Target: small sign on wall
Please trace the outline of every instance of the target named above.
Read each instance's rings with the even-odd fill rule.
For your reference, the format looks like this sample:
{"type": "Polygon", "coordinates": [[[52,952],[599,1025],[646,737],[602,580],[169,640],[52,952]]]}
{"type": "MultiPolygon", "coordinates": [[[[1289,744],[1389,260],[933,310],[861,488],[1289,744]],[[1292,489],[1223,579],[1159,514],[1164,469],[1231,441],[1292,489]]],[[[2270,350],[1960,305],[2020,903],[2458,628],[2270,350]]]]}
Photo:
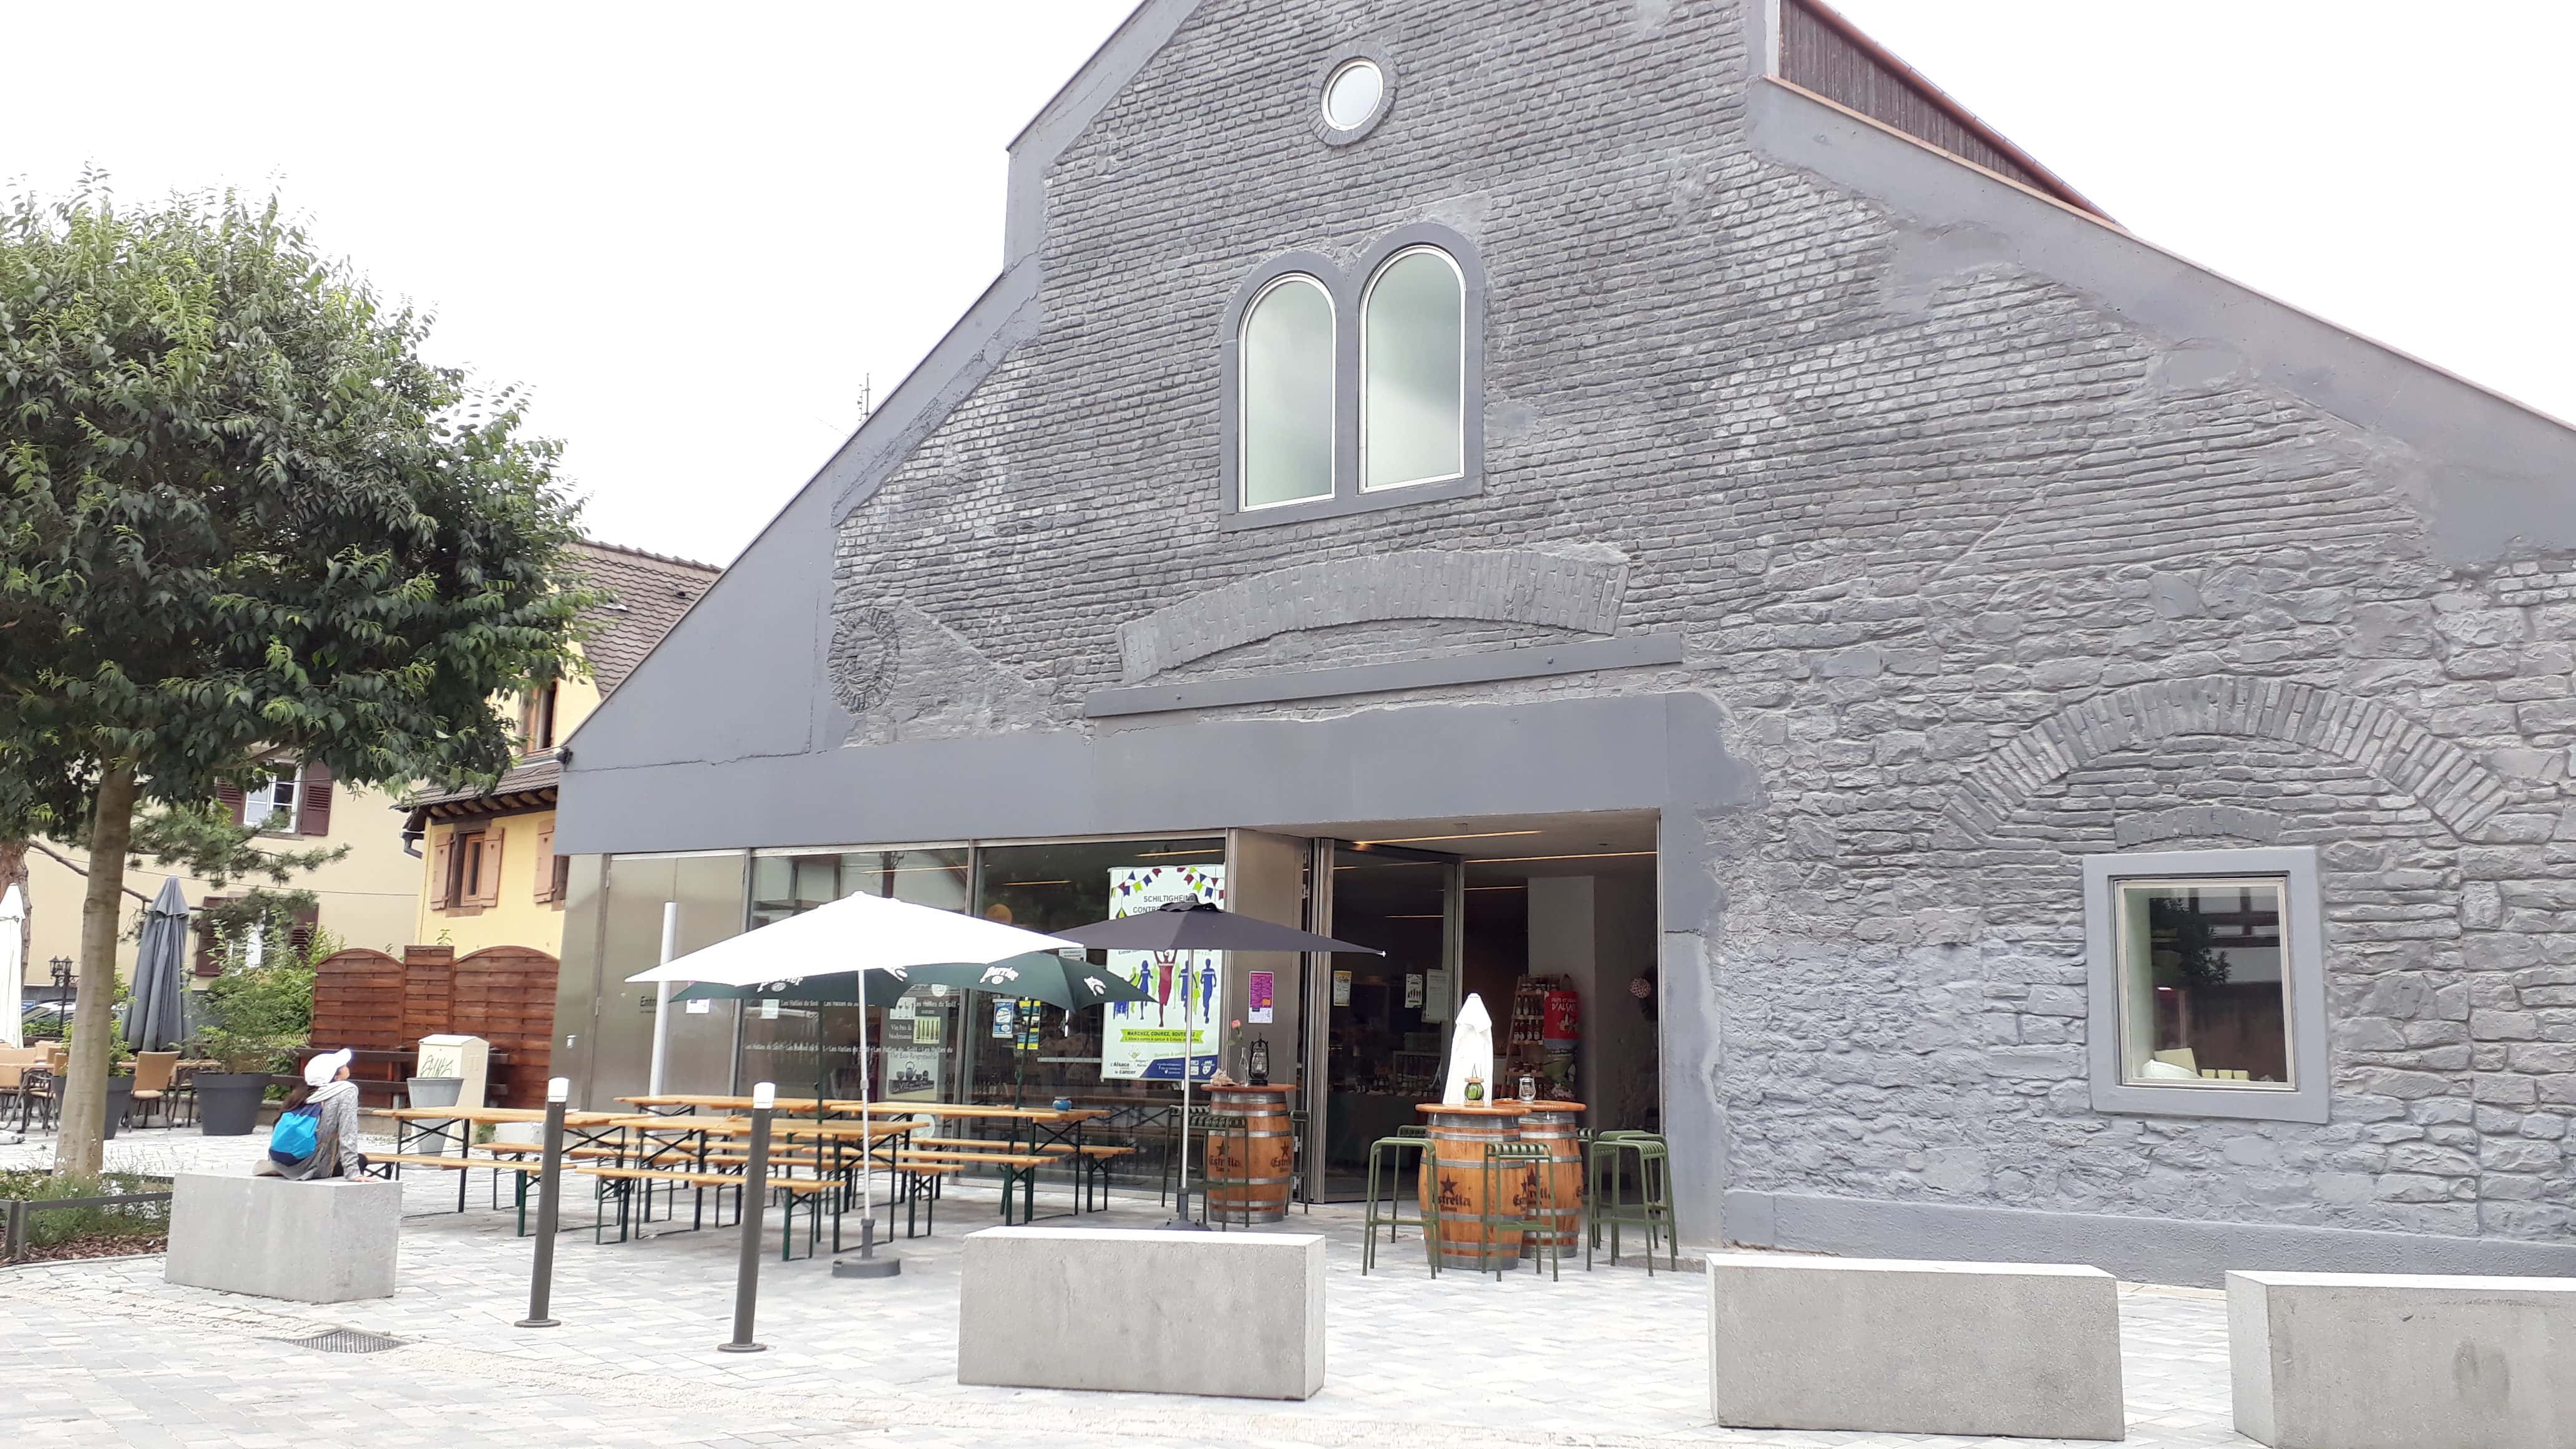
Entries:
{"type": "Polygon", "coordinates": [[[1405,980],[1404,1007],[1418,1009],[1423,1007],[1425,1000],[1425,976],[1421,973],[1406,973],[1405,980]]]}
{"type": "Polygon", "coordinates": [[[1274,996],[1275,986],[1275,973],[1267,971],[1248,972],[1248,998],[1247,1021],[1253,1024],[1271,1024],[1275,1018],[1274,996]]]}
{"type": "Polygon", "coordinates": [[[1337,969],[1332,972],[1331,995],[1331,1005],[1338,1007],[1347,1007],[1351,1000],[1353,973],[1347,969],[1337,969]]]}

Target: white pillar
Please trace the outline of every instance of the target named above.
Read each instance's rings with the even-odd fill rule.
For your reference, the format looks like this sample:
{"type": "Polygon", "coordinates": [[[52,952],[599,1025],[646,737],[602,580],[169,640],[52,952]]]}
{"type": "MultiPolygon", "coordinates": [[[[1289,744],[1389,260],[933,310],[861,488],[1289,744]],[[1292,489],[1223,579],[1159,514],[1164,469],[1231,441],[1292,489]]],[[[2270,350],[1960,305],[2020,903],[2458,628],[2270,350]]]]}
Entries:
{"type": "MultiPolygon", "coordinates": [[[[663,1092],[668,1035],[668,1010],[670,1003],[671,983],[666,980],[655,982],[655,1006],[647,1094],[658,1095],[663,1092]]],[[[668,965],[678,953],[679,927],[679,904],[669,900],[664,907],[659,965],[668,965]]]]}

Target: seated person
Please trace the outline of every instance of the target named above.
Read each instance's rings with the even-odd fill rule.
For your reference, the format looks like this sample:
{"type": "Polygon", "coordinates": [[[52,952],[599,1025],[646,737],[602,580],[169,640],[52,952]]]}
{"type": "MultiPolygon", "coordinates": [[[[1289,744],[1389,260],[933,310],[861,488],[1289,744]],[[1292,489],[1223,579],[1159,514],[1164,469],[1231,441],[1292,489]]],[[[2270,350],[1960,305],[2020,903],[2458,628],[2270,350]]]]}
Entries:
{"type": "Polygon", "coordinates": [[[305,1180],[334,1176],[357,1177],[363,1172],[367,1161],[359,1151],[358,1085],[349,1079],[353,1051],[344,1049],[315,1056],[304,1065],[304,1082],[289,1092],[266,1154],[254,1167],[253,1174],[305,1180]]]}

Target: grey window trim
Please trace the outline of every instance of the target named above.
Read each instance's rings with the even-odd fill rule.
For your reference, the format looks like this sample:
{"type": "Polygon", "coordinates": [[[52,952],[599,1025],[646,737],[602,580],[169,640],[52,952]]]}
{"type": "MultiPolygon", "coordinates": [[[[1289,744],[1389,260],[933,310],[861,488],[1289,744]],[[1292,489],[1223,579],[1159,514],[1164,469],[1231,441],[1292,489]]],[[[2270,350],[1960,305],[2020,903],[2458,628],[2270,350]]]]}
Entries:
{"type": "Polygon", "coordinates": [[[1220,527],[1226,530],[1283,525],[1478,495],[1483,491],[1486,273],[1475,245],[1450,227],[1419,222],[1384,233],[1348,268],[1312,251],[1294,251],[1268,260],[1240,284],[1225,310],[1220,341],[1220,527]],[[1463,474],[1446,480],[1362,490],[1359,471],[1361,303],[1379,271],[1397,256],[1422,246],[1441,250],[1456,265],[1464,287],[1463,474]],[[1333,303],[1335,323],[1334,492],[1329,496],[1247,510],[1241,507],[1241,332],[1249,307],[1271,284],[1292,273],[1307,273],[1323,283],[1333,303]]]}
{"type": "Polygon", "coordinates": [[[1331,449],[1328,456],[1328,489],[1325,494],[1269,504],[1245,505],[1241,499],[1244,438],[1240,374],[1242,339],[1257,306],[1285,285],[1311,285],[1325,297],[1334,340],[1333,377],[1327,427],[1337,439],[1343,425],[1338,338],[1343,326],[1341,302],[1330,273],[1300,267],[1271,273],[1241,304],[1233,334],[1234,348],[1227,358],[1229,453],[1232,482],[1228,495],[1236,512],[1250,514],[1323,503],[1340,493],[1341,460],[1338,446],[1331,449]]]}
{"type": "Polygon", "coordinates": [[[1397,101],[1397,73],[1388,52],[1375,44],[1360,44],[1336,51],[1315,74],[1311,91],[1314,98],[1313,126],[1316,137],[1328,146],[1345,147],[1356,143],[1371,134],[1390,115],[1397,101]],[[1367,61],[1377,66],[1381,79],[1382,91],[1378,107],[1357,127],[1335,127],[1327,117],[1322,101],[1327,88],[1343,68],[1356,61],[1367,61]]]}
{"type": "Polygon", "coordinates": [[[2126,852],[2086,856],[2083,862],[2085,931],[2088,983],[2087,1059],[2092,1105],[2098,1112],[2320,1123],[2329,1121],[2331,1069],[2326,1024],[2322,910],[2316,852],[2312,847],[2269,847],[2170,852],[2126,852]],[[2124,1083],[2120,1066],[2120,991],[2114,883],[2130,879],[2239,878],[2249,875],[2285,879],[2285,968],[2289,974],[2287,1019],[2293,1080],[2288,1090],[2124,1083]]]}

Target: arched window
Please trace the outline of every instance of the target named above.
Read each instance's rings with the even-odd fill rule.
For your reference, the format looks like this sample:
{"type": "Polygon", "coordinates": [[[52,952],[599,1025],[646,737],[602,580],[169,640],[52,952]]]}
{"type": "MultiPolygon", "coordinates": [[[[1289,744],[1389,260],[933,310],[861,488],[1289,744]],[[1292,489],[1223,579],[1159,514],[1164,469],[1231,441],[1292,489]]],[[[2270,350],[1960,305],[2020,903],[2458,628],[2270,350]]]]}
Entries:
{"type": "Polygon", "coordinates": [[[1438,248],[1419,245],[1390,257],[1371,280],[1362,305],[1361,374],[1361,485],[1366,491],[1460,478],[1465,473],[1465,285],[1456,260],[1438,248]]]}
{"type": "Polygon", "coordinates": [[[1295,272],[1268,285],[1247,309],[1240,339],[1241,399],[1240,508],[1247,510],[1330,496],[1334,490],[1334,313],[1329,293],[1316,278],[1295,272]]]}

